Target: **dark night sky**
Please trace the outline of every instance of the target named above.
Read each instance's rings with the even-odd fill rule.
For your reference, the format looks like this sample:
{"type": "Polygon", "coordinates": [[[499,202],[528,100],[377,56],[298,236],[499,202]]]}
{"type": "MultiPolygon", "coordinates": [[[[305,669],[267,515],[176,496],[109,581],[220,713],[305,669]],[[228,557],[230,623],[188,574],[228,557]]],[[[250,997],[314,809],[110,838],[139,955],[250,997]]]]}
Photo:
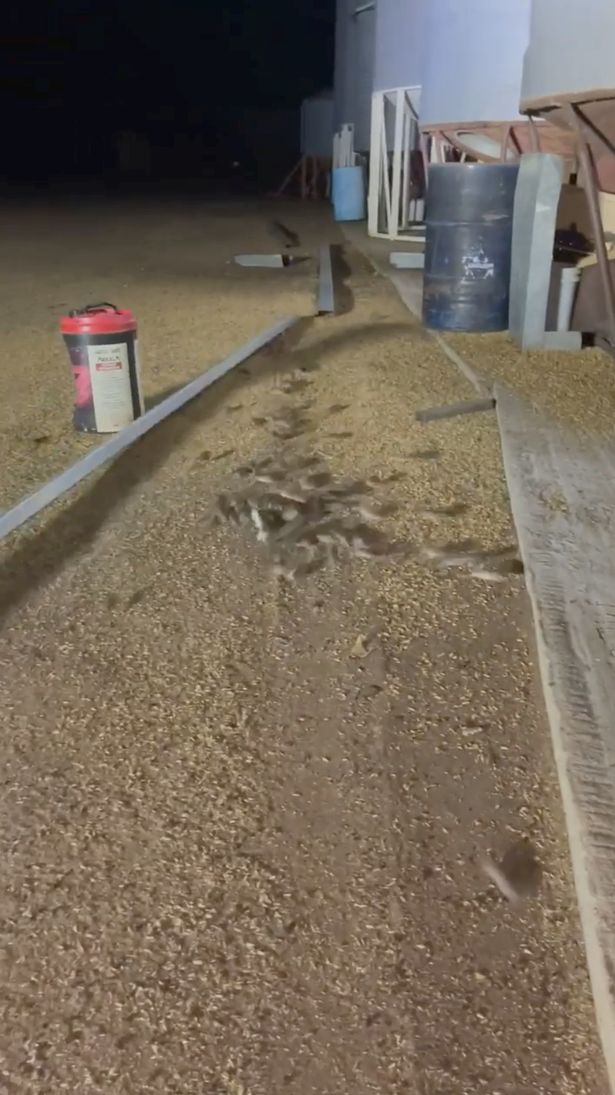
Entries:
{"type": "Polygon", "coordinates": [[[76,158],[85,172],[96,171],[109,156],[113,133],[125,128],[146,131],[154,145],[169,141],[169,133],[198,133],[212,144],[231,141],[245,127],[247,111],[297,107],[302,97],[331,84],[332,75],[335,0],[227,0],[217,5],[208,0],[106,0],[70,0],[60,3],[27,0],[10,5],[2,20],[0,63],[5,168],[14,177],[53,174],[62,162],[69,174],[76,158]]]}

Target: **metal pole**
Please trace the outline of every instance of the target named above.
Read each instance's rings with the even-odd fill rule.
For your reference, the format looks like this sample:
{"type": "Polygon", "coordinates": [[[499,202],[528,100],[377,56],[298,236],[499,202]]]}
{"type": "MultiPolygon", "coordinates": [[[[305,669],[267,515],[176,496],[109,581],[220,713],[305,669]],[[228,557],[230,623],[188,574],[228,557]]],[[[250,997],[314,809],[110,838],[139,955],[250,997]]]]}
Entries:
{"type": "Polygon", "coordinates": [[[597,126],[593,122],[577,104],[574,104],[574,110],[579,120],[593,133],[595,137],[611,155],[615,154],[615,146],[597,126]]]}
{"type": "Polygon", "coordinates": [[[428,136],[421,130],[419,125],[419,138],[421,153],[422,153],[424,174],[425,188],[427,188],[428,181],[429,163],[430,155],[428,145],[428,136]]]}
{"type": "Polygon", "coordinates": [[[595,241],[596,253],[602,285],[607,315],[609,338],[612,346],[615,346],[615,295],[605,243],[592,155],[584,133],[583,124],[573,104],[567,104],[566,112],[578,137],[578,153],[584,179],[585,188],[595,241]]]}
{"type": "Polygon", "coordinates": [[[322,245],[320,249],[319,274],[319,284],[317,310],[319,315],[335,313],[334,284],[333,279],[331,250],[329,245],[322,245]]]}
{"type": "Polygon", "coordinates": [[[532,114],[528,114],[529,126],[530,140],[531,152],[540,152],[539,141],[535,119],[532,114]]]}
{"type": "Polygon", "coordinates": [[[494,409],[496,405],[496,401],[494,397],[485,397],[487,398],[469,401],[464,401],[452,404],[429,408],[415,412],[415,419],[420,422],[424,423],[436,420],[446,419],[457,416],[489,411],[494,409]]]}

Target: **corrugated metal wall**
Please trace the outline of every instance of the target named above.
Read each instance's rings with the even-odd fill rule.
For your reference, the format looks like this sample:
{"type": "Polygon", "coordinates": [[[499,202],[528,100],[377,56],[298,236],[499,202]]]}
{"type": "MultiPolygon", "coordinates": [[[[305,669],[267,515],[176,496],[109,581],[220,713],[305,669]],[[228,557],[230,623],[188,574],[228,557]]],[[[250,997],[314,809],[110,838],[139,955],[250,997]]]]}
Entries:
{"type": "Polygon", "coordinates": [[[606,89],[615,87],[615,0],[568,0],[564,5],[563,0],[532,0],[529,44],[524,63],[521,98],[525,100],[552,96],[561,93],[606,89]]]}
{"type": "MultiPolygon", "coordinates": [[[[429,0],[425,9],[424,32],[424,60],[420,114],[422,124],[512,120],[518,117],[524,54],[529,40],[530,0],[429,0]]],[[[570,7],[560,1],[560,7],[570,7]]]]}
{"type": "Polygon", "coordinates": [[[373,76],[373,90],[378,91],[405,86],[420,86],[422,82],[424,39],[424,23],[426,8],[432,0],[377,0],[373,76]]]}
{"type": "Polygon", "coordinates": [[[355,149],[365,151],[369,149],[375,27],[375,9],[369,10],[354,16],[355,9],[360,6],[362,0],[338,0],[336,18],[335,68],[334,91],[334,126],[337,130],[344,123],[353,122],[355,127],[355,149]]]}

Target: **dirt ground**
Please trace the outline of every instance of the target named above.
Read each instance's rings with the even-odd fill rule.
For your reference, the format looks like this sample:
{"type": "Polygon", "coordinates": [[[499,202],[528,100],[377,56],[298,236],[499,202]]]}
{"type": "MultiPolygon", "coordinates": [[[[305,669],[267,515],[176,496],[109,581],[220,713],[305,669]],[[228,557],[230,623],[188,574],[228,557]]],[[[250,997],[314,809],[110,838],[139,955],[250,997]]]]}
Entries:
{"type": "MultiPolygon", "coordinates": [[[[419,426],[412,416],[417,407],[468,397],[468,386],[403,307],[390,284],[348,247],[341,316],[308,320],[275,353],[263,352],[2,546],[0,586],[1,955],[0,1092],[198,1095],[476,1095],[606,1095],[549,739],[534,663],[529,615],[522,575],[492,585],[457,569],[439,571],[408,549],[376,558],[345,557],[289,582],[275,574],[267,548],[245,527],[211,521],[218,495],[246,487],[235,468],[271,457],[273,467],[316,455],[334,478],[367,480],[377,500],[397,507],[379,521],[391,542],[418,545],[475,537],[487,549],[509,544],[513,538],[494,415],[419,426]],[[507,903],[480,868],[482,855],[501,856],[521,837],[533,842],[543,871],[539,893],[518,904],[507,903]],[[293,415],[304,403],[305,430],[295,438],[274,437],[276,414],[293,415]]],[[[3,362],[0,372],[0,489],[4,508],[98,441],[72,433],[70,372],[56,331],[58,313],[95,298],[131,306],[139,319],[146,396],[156,399],[283,315],[312,315],[316,282],[314,258],[285,271],[240,270],[227,262],[235,251],[272,250],[265,231],[268,206],[134,204],[4,210],[3,362]]],[[[321,207],[275,207],[300,234],[307,253],[335,232],[321,207]]]]}

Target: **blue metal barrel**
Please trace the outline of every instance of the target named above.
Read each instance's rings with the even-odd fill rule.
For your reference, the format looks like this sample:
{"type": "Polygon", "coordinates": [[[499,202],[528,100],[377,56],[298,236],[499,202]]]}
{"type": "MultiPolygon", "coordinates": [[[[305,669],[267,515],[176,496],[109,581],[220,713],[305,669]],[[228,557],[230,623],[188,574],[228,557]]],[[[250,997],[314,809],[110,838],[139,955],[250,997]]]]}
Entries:
{"type": "Polygon", "coordinates": [[[429,166],[426,212],[426,236],[423,293],[423,322],[428,328],[464,331],[495,331],[508,329],[509,289],[513,208],[518,164],[449,164],[429,166]]]}

